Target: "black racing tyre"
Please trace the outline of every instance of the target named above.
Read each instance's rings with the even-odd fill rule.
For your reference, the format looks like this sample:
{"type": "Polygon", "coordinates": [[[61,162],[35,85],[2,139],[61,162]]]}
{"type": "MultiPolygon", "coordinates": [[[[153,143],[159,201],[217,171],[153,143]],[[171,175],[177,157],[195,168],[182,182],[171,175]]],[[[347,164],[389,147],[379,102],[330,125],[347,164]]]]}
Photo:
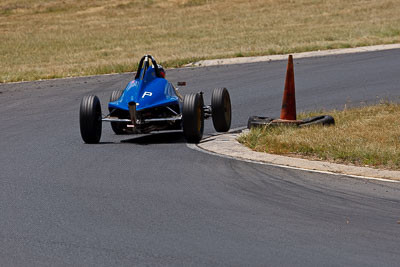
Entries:
{"type": "Polygon", "coordinates": [[[322,116],[317,116],[304,119],[300,125],[298,126],[303,127],[313,125],[321,125],[325,126],[330,125],[334,125],[335,123],[335,121],[333,117],[329,115],[320,115],[322,116]]]}
{"type": "Polygon", "coordinates": [[[101,137],[102,127],[102,118],[101,107],[100,102],[97,96],[91,95],[89,96],[84,96],[81,102],[80,107],[80,130],[83,141],[86,143],[92,144],[99,143],[101,137]]]}
{"type": "MultiPolygon", "coordinates": [[[[127,124],[128,123],[122,122],[111,122],[111,127],[115,134],[119,135],[126,134],[127,124]]],[[[110,102],[113,102],[119,99],[123,93],[123,90],[117,90],[113,91],[110,97],[110,102]]]]}
{"type": "Polygon", "coordinates": [[[204,111],[203,109],[204,103],[202,95],[198,93],[192,94],[185,95],[183,103],[182,115],[183,125],[183,133],[186,140],[190,143],[199,143],[203,135],[204,127],[204,111]]]}
{"type": "Polygon", "coordinates": [[[212,94],[211,101],[212,115],[212,119],[214,127],[217,132],[225,132],[229,131],[231,124],[231,103],[229,94],[227,88],[215,88],[212,94]]]}
{"type": "Polygon", "coordinates": [[[123,90],[114,90],[111,95],[110,98],[110,102],[113,102],[117,100],[122,96],[123,92],[123,90]]]}

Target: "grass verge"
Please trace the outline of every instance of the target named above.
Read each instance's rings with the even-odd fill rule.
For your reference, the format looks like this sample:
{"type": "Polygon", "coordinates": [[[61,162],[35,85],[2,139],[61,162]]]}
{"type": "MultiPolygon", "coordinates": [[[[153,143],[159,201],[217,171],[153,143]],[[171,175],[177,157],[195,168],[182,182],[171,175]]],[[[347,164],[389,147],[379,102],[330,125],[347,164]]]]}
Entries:
{"type": "Polygon", "coordinates": [[[96,0],[89,1],[65,0],[1,0],[0,5],[0,82],[124,72],[134,70],[140,57],[146,53],[152,54],[168,67],[174,67],[202,59],[264,55],[288,53],[327,49],[396,43],[400,42],[400,6],[397,0],[256,0],[249,1],[233,0],[96,0]]]}
{"type": "MultiPolygon", "coordinates": [[[[400,170],[400,104],[388,103],[383,103],[373,106],[367,106],[323,113],[332,115],[335,119],[337,125],[328,127],[318,126],[312,126],[303,128],[281,127],[271,127],[267,128],[263,127],[253,129],[247,134],[240,137],[238,141],[256,151],[300,157],[310,159],[317,159],[340,163],[351,164],[359,166],[366,166],[394,170],[400,170]]],[[[299,116],[303,118],[320,114],[316,113],[311,113],[309,114],[302,114],[299,116]]]]}

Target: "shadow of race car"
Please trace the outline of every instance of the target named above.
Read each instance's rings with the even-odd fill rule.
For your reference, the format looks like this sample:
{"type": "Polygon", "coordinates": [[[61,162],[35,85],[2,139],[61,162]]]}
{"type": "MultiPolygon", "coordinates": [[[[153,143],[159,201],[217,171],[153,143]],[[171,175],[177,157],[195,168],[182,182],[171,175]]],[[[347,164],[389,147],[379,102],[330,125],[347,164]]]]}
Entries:
{"type": "Polygon", "coordinates": [[[198,143],[203,136],[204,124],[204,119],[212,118],[214,127],[217,132],[225,132],[230,129],[231,121],[231,103],[229,94],[226,88],[220,88],[214,89],[211,99],[211,105],[204,105],[203,93],[188,94],[182,97],[175,86],[165,79],[165,71],[155,60],[151,55],[144,55],[140,61],[134,80],[130,81],[124,90],[113,91],[108,104],[109,114],[103,117],[99,98],[94,95],[84,96],[80,105],[80,130],[83,141],[90,144],[99,143],[102,131],[102,121],[110,122],[112,129],[116,135],[133,134],[146,134],[154,131],[175,130],[183,130],[183,134],[186,140],[191,143],[198,143]]]}

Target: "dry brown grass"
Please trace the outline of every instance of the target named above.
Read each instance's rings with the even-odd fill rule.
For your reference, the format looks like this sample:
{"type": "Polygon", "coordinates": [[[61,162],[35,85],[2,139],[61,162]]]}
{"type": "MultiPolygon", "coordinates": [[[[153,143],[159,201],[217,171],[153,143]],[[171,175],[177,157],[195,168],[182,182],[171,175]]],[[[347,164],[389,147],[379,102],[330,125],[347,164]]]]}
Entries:
{"type": "MultiPolygon", "coordinates": [[[[329,112],[336,120],[336,125],[328,127],[317,126],[304,128],[275,127],[252,129],[249,134],[241,137],[239,141],[256,151],[304,157],[314,159],[320,159],[342,163],[349,163],[362,166],[366,165],[376,167],[398,170],[400,170],[400,104],[383,103],[375,106],[366,106],[362,107],[329,112]]],[[[309,114],[302,114],[302,116],[309,116],[309,114]]]]}
{"type": "Polygon", "coordinates": [[[0,5],[0,82],[130,71],[134,69],[140,57],[146,53],[152,54],[172,67],[198,59],[253,55],[261,55],[390,43],[400,42],[400,5],[398,0],[256,0],[249,1],[235,0],[96,0],[90,1],[74,0],[1,0],[0,5]]]}

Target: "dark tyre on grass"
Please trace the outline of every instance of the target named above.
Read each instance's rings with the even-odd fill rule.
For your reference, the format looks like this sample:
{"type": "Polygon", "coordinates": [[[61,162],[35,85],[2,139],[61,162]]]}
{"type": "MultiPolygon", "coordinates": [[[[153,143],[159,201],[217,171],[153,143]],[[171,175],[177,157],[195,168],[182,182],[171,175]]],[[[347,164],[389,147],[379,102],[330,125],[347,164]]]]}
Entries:
{"type": "Polygon", "coordinates": [[[231,124],[231,103],[229,94],[227,88],[215,88],[212,94],[211,101],[212,115],[212,119],[214,127],[217,132],[225,132],[229,131],[231,124]]]}
{"type": "Polygon", "coordinates": [[[101,137],[102,127],[102,116],[100,102],[97,96],[92,95],[88,96],[84,96],[81,102],[80,107],[80,130],[83,141],[86,143],[92,144],[99,143],[101,137]]]}
{"type": "MultiPolygon", "coordinates": [[[[127,127],[127,123],[123,122],[111,122],[111,127],[115,134],[119,135],[126,134],[128,133],[126,131],[127,127]]],[[[120,98],[123,93],[123,90],[116,90],[114,91],[113,91],[110,97],[110,102],[112,102],[116,101],[120,98]]],[[[111,113],[111,110],[110,111],[111,113]]]]}
{"type": "Polygon", "coordinates": [[[183,125],[183,133],[186,140],[190,143],[198,143],[201,139],[203,135],[204,127],[204,111],[203,109],[204,103],[202,95],[199,93],[191,94],[185,95],[183,103],[182,115],[183,125]]]}
{"type": "Polygon", "coordinates": [[[252,116],[248,118],[247,128],[250,129],[254,127],[261,127],[269,125],[275,118],[268,117],[252,116]]]}
{"type": "Polygon", "coordinates": [[[333,117],[329,115],[320,115],[322,116],[317,116],[304,119],[300,125],[298,126],[303,127],[314,125],[324,125],[322,126],[334,125],[335,123],[335,121],[333,117]]]}

